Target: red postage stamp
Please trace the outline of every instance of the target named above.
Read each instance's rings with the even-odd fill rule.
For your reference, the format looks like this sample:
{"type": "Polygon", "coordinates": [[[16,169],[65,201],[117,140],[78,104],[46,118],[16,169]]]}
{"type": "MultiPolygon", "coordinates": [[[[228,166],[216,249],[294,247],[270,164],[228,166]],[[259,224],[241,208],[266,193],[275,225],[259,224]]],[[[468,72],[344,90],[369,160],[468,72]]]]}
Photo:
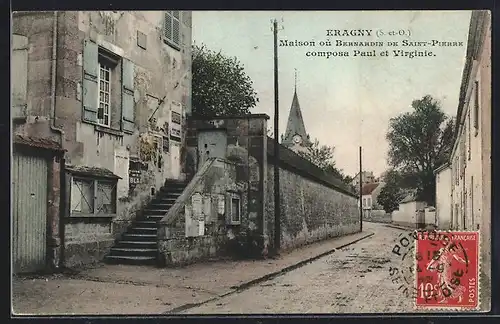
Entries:
{"type": "Polygon", "coordinates": [[[415,303],[418,308],[442,308],[477,309],[479,305],[479,232],[456,231],[446,232],[436,231],[438,232],[420,232],[415,246],[416,266],[416,283],[417,291],[415,303]]]}

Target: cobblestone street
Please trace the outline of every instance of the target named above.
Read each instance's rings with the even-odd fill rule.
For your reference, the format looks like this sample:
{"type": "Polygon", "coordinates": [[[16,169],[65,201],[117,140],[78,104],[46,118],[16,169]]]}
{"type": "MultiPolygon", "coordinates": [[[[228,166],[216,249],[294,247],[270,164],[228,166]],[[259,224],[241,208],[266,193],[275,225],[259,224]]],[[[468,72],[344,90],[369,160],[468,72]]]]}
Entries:
{"type": "Polygon", "coordinates": [[[375,235],[315,261],[303,267],[244,291],[230,295],[225,297],[185,311],[191,314],[226,313],[366,313],[413,312],[412,300],[404,296],[402,290],[397,290],[400,285],[392,283],[388,267],[398,267],[402,263],[391,251],[399,235],[405,232],[399,229],[387,227],[381,224],[365,223],[365,229],[375,231],[375,235]]]}

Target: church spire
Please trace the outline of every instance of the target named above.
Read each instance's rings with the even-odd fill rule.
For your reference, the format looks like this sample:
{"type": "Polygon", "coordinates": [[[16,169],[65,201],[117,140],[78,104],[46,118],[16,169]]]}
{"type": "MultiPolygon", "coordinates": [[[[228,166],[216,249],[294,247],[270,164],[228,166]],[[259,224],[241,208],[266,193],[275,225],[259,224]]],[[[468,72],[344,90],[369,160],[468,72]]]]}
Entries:
{"type": "Polygon", "coordinates": [[[297,69],[295,69],[294,74],[294,92],[286,129],[283,139],[282,144],[286,146],[294,144],[294,136],[297,135],[300,137],[302,143],[308,143],[308,137],[306,131],[297,94],[297,69]]]}
{"type": "Polygon", "coordinates": [[[295,67],[294,71],[295,69],[295,79],[294,88],[294,92],[296,92],[297,88],[297,70],[295,67]]]}

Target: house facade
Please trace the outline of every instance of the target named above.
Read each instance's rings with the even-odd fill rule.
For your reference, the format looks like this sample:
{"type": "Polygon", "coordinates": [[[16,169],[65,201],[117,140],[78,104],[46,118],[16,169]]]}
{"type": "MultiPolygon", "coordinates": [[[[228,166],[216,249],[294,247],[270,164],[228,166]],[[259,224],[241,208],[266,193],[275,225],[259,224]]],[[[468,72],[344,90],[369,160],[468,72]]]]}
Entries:
{"type": "MultiPolygon", "coordinates": [[[[99,260],[135,217],[137,213],[167,181],[179,181],[184,179],[185,117],[191,110],[191,13],[186,11],[66,11],[62,12],[14,12],[12,18],[12,72],[12,114],[15,134],[32,141],[50,141],[57,144],[56,151],[64,151],[64,155],[57,159],[60,171],[56,174],[50,172],[51,197],[46,204],[55,216],[50,217],[51,233],[39,239],[52,251],[43,263],[51,267],[70,266],[99,260]]],[[[12,258],[18,258],[28,249],[19,243],[12,258]]],[[[22,223],[22,213],[16,213],[14,224],[22,223]]],[[[27,174],[17,181],[30,183],[27,174]]],[[[21,206],[13,201],[13,210],[20,210],[21,206]]],[[[15,151],[14,155],[24,157],[24,153],[15,151]]]]}
{"type": "Polygon", "coordinates": [[[420,228],[425,226],[425,208],[427,207],[427,203],[417,199],[416,191],[411,191],[403,198],[399,204],[398,209],[392,212],[392,223],[403,226],[413,228],[420,228]]]}
{"type": "MultiPolygon", "coordinates": [[[[456,230],[479,230],[481,239],[482,270],[487,279],[491,277],[491,144],[491,13],[487,11],[473,11],[471,16],[465,66],[463,71],[457,115],[457,125],[455,131],[453,149],[449,160],[450,166],[450,189],[444,184],[438,188],[437,196],[447,196],[447,190],[451,190],[450,206],[437,208],[438,222],[446,224],[446,219],[450,219],[450,228],[456,230]]],[[[441,178],[441,171],[436,175],[441,178]]]]}
{"type": "Polygon", "coordinates": [[[351,183],[357,191],[359,191],[360,183],[361,181],[362,186],[375,182],[375,177],[372,171],[363,171],[360,173],[356,174],[351,183]]]}

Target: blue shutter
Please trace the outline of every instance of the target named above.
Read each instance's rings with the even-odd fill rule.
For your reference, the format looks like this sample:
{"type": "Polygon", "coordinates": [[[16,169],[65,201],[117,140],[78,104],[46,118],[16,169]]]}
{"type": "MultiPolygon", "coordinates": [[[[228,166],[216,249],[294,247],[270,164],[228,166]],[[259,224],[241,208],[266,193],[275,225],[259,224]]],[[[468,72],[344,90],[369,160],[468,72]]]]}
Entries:
{"type": "Polygon", "coordinates": [[[180,43],[180,21],[178,16],[179,12],[179,11],[174,11],[174,13],[176,12],[177,14],[177,18],[173,18],[172,33],[172,41],[175,43],[173,44],[179,45],[180,43]]]}
{"type": "Polygon", "coordinates": [[[122,64],[122,121],[121,125],[124,132],[133,133],[134,131],[135,116],[134,87],[134,64],[130,61],[126,59],[123,59],[122,64]]]}
{"type": "Polygon", "coordinates": [[[168,40],[172,41],[172,22],[173,18],[172,15],[172,11],[167,11],[164,16],[165,18],[165,22],[164,37],[168,40]]]}
{"type": "Polygon", "coordinates": [[[98,100],[98,47],[96,43],[89,40],[84,40],[83,63],[83,101],[83,121],[94,122],[97,122],[98,100]]]}

